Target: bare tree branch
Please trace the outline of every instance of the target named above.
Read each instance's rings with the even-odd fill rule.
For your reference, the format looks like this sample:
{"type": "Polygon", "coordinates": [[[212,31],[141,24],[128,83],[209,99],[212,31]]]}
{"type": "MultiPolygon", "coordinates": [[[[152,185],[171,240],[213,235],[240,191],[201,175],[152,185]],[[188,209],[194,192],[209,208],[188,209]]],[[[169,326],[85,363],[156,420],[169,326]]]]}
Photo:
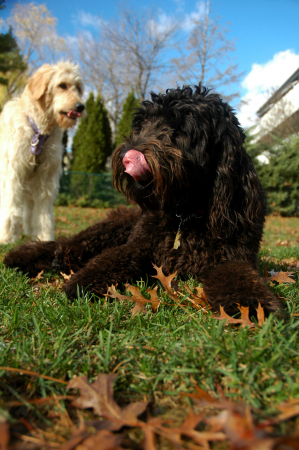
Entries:
{"type": "Polygon", "coordinates": [[[162,26],[159,22],[157,16],[152,10],[148,9],[141,13],[126,7],[119,6],[117,20],[106,22],[98,20],[99,25],[96,36],[82,32],[78,37],[77,46],[78,58],[81,64],[86,83],[100,93],[109,111],[115,132],[120,116],[123,103],[129,92],[133,89],[139,99],[144,100],[151,90],[155,88],[162,77],[170,72],[170,58],[167,54],[173,44],[178,28],[177,24],[172,20],[162,26]]]}
{"type": "MultiPolygon", "coordinates": [[[[237,64],[235,64],[232,55],[235,50],[235,40],[231,41],[228,37],[230,30],[230,24],[223,26],[219,23],[220,18],[212,19],[210,9],[210,0],[207,0],[204,14],[200,18],[193,19],[190,33],[187,40],[186,48],[181,51],[181,57],[173,60],[177,69],[176,73],[179,80],[187,84],[201,83],[205,86],[221,92],[224,86],[231,86],[238,82],[243,74],[238,72],[237,64]]],[[[240,94],[233,91],[230,95],[226,95],[225,97],[228,101],[240,94]]]]}
{"type": "Polygon", "coordinates": [[[56,28],[57,19],[52,16],[44,4],[36,5],[32,3],[27,4],[16,4],[12,11],[11,15],[8,19],[8,22],[12,27],[25,62],[28,66],[30,75],[37,67],[45,62],[52,63],[56,61],[58,57],[62,56],[65,45],[65,40],[57,35],[56,28]]]}

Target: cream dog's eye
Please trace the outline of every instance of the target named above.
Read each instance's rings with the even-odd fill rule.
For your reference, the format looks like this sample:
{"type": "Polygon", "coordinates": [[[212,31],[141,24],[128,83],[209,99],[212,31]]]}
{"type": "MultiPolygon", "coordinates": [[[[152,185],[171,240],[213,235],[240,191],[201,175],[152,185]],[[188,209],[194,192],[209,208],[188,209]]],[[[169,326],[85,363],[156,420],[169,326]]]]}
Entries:
{"type": "Polygon", "coordinates": [[[59,86],[60,88],[66,90],[67,89],[67,85],[65,83],[61,83],[59,86]]]}

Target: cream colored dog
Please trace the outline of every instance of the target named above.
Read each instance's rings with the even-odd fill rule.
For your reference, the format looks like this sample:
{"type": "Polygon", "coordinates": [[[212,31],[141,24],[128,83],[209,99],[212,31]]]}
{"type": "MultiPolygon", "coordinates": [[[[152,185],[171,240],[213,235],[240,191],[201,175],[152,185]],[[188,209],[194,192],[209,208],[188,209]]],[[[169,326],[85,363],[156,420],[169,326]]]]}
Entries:
{"type": "Polygon", "coordinates": [[[56,65],[44,65],[37,70],[29,80],[21,96],[10,100],[5,106],[0,117],[0,243],[14,242],[19,237],[22,223],[24,233],[35,239],[44,241],[53,240],[54,227],[53,206],[59,187],[59,180],[62,170],[62,129],[72,128],[84,110],[84,106],[82,102],[83,84],[77,66],[69,62],[61,62],[56,65]]]}

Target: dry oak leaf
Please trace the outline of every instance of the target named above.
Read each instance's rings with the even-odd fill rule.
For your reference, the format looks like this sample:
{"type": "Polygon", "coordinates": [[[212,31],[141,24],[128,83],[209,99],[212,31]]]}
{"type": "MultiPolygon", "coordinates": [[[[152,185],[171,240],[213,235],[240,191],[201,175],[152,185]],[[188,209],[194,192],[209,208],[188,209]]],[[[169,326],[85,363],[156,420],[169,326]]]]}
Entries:
{"type": "Polygon", "coordinates": [[[123,425],[131,426],[135,426],[138,421],[137,417],[145,410],[148,403],[144,401],[140,402],[131,403],[123,408],[119,407],[113,398],[113,383],[117,375],[115,374],[99,374],[94,383],[90,384],[88,381],[87,376],[78,377],[71,380],[68,384],[67,389],[80,389],[80,396],[72,402],[73,406],[83,409],[89,408],[93,408],[95,414],[105,417],[109,421],[105,421],[105,428],[111,430],[119,430],[123,425]]]}
{"type": "Polygon", "coordinates": [[[265,315],[264,310],[259,301],[258,308],[256,309],[257,313],[258,325],[261,327],[265,322],[265,315]]]}
{"type": "Polygon", "coordinates": [[[39,283],[39,279],[40,281],[43,277],[44,269],[38,273],[36,277],[31,279],[30,282],[30,284],[35,284],[33,283],[37,282],[39,283]]]}
{"type": "Polygon", "coordinates": [[[127,300],[134,301],[136,304],[131,312],[133,316],[141,312],[145,312],[145,307],[147,303],[151,303],[152,307],[152,311],[154,312],[158,309],[160,302],[157,293],[157,287],[152,290],[148,289],[147,290],[152,298],[150,299],[145,298],[141,293],[138,287],[132,286],[126,283],[126,289],[133,294],[132,296],[128,296],[117,293],[116,286],[113,285],[110,287],[108,289],[107,295],[111,297],[111,298],[115,298],[121,301],[127,300]]]}
{"type": "Polygon", "coordinates": [[[126,288],[132,295],[132,297],[128,297],[133,301],[137,303],[136,304],[132,311],[133,316],[138,313],[141,312],[145,311],[145,307],[146,303],[151,303],[153,312],[157,311],[158,308],[160,303],[157,293],[158,286],[153,289],[154,290],[148,289],[147,288],[147,292],[150,294],[151,300],[148,299],[144,297],[141,293],[139,288],[135,286],[132,286],[128,284],[126,284],[126,288]]]}
{"type": "Polygon", "coordinates": [[[161,283],[165,290],[172,298],[175,302],[180,303],[180,300],[176,293],[173,289],[172,283],[174,279],[177,275],[177,272],[174,273],[169,275],[170,276],[165,276],[162,270],[163,266],[159,267],[157,267],[154,263],[153,266],[157,272],[157,275],[152,275],[153,278],[157,278],[161,283]]]}
{"type": "Polygon", "coordinates": [[[63,278],[65,282],[70,280],[72,276],[73,274],[74,276],[74,274],[73,270],[70,270],[70,274],[68,275],[60,271],[60,273],[63,278]]]}
{"type": "Polygon", "coordinates": [[[276,408],[282,412],[276,418],[277,420],[282,421],[286,420],[292,417],[297,416],[299,415],[299,398],[295,399],[291,399],[285,402],[280,403],[276,408]]]}
{"type": "Polygon", "coordinates": [[[270,278],[266,281],[270,281],[271,286],[272,285],[274,284],[273,281],[275,281],[279,283],[279,284],[284,283],[293,283],[297,282],[289,276],[295,273],[293,272],[285,272],[281,271],[279,272],[275,272],[275,274],[270,278]]]}
{"type": "Polygon", "coordinates": [[[197,294],[194,294],[187,284],[185,284],[184,287],[190,295],[191,296],[186,298],[192,303],[192,305],[197,309],[199,309],[201,305],[201,307],[210,309],[210,306],[207,299],[203,288],[201,287],[196,287],[197,294]]]}
{"type": "Polygon", "coordinates": [[[182,393],[183,396],[186,396],[190,398],[195,400],[199,405],[203,403],[205,404],[208,403],[213,403],[217,401],[215,398],[214,398],[207,392],[201,388],[199,386],[195,385],[196,393],[182,393]]]}
{"type": "Polygon", "coordinates": [[[241,324],[243,328],[244,327],[247,326],[251,327],[255,327],[255,324],[250,321],[249,316],[249,307],[238,306],[239,309],[241,313],[241,319],[235,319],[230,316],[225,312],[224,308],[220,305],[220,316],[215,316],[212,318],[219,320],[226,320],[227,323],[234,324],[241,324]]]}
{"type": "MultiPolygon", "coordinates": [[[[223,410],[217,415],[213,415],[209,417],[203,416],[202,420],[210,426],[210,435],[188,430],[184,434],[192,438],[204,448],[209,448],[208,441],[218,440],[222,440],[222,434],[231,442],[230,450],[281,450],[285,449],[278,444],[286,445],[289,450],[299,450],[299,436],[288,436],[276,438],[269,436],[266,430],[266,425],[255,425],[251,413],[250,407],[247,405],[238,404],[225,400],[218,402],[202,389],[196,386],[197,393],[193,394],[184,394],[199,401],[199,406],[204,407],[210,407],[212,402],[213,408],[223,410]],[[206,446],[204,440],[205,436],[207,439],[206,446]]],[[[275,419],[284,420],[299,414],[299,399],[292,399],[288,402],[283,403],[277,408],[283,413],[275,419]]],[[[185,423],[182,427],[190,423],[189,429],[195,428],[197,417],[190,413],[185,423]]],[[[170,429],[177,435],[179,429],[170,429]]]]}
{"type": "Polygon", "coordinates": [[[124,450],[120,445],[124,437],[120,435],[115,435],[109,431],[105,430],[100,430],[97,434],[90,436],[85,440],[78,446],[77,445],[76,450],[124,450]]]}
{"type": "Polygon", "coordinates": [[[39,272],[35,278],[35,280],[38,280],[42,278],[44,271],[45,270],[43,270],[39,272]]]}
{"type": "Polygon", "coordinates": [[[214,407],[217,409],[222,409],[222,412],[215,416],[205,418],[206,423],[211,426],[211,432],[216,431],[223,431],[227,439],[231,441],[232,446],[229,448],[233,449],[252,450],[259,448],[263,449],[258,445],[271,443],[271,439],[266,436],[263,431],[254,425],[249,405],[236,404],[225,400],[220,402],[214,403],[214,407]]]}
{"type": "Polygon", "coordinates": [[[209,449],[209,441],[223,441],[228,440],[226,436],[223,432],[205,431],[200,431],[194,430],[200,421],[203,421],[204,414],[195,415],[191,409],[185,421],[180,427],[172,428],[165,427],[158,424],[155,425],[157,430],[156,432],[166,437],[175,444],[179,444],[183,443],[181,440],[181,436],[186,436],[193,439],[195,443],[200,445],[204,448],[209,449]]]}

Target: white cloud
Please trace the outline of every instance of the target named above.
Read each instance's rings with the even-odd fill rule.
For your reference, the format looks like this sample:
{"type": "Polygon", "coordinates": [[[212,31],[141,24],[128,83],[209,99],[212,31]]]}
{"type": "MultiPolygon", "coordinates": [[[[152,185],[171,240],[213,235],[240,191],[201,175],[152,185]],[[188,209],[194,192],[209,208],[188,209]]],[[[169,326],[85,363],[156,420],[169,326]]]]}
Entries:
{"type": "Polygon", "coordinates": [[[153,35],[168,32],[174,25],[175,21],[179,21],[183,30],[190,31],[194,26],[194,22],[198,21],[204,14],[206,5],[205,1],[201,0],[196,3],[194,11],[190,12],[190,14],[184,14],[185,4],[185,0],[172,0],[176,5],[172,15],[167,15],[164,11],[160,10],[160,12],[156,21],[151,20],[149,23],[150,30],[153,35]]]}
{"type": "Polygon", "coordinates": [[[172,16],[168,16],[164,11],[160,12],[158,16],[157,21],[151,20],[150,20],[148,24],[150,32],[153,36],[157,36],[157,35],[166,33],[172,29],[174,25],[173,19],[172,16]]]}
{"type": "Polygon", "coordinates": [[[189,14],[186,14],[182,24],[182,28],[186,31],[190,31],[194,26],[194,22],[195,22],[201,19],[205,13],[206,4],[204,1],[200,1],[196,3],[196,7],[194,11],[189,14]]]}
{"type": "Polygon", "coordinates": [[[88,28],[93,27],[97,28],[101,26],[102,22],[101,18],[93,14],[81,10],[76,16],[74,14],[72,17],[72,21],[78,26],[88,28]]]}
{"type": "Polygon", "coordinates": [[[294,53],[292,50],[287,50],[282,52],[276,53],[272,59],[264,64],[258,64],[254,63],[250,72],[245,78],[242,83],[243,90],[245,88],[245,93],[241,100],[241,105],[239,108],[238,117],[241,124],[244,128],[254,125],[258,119],[256,113],[259,108],[264,104],[269,96],[286,81],[299,66],[299,54],[294,53]]]}

